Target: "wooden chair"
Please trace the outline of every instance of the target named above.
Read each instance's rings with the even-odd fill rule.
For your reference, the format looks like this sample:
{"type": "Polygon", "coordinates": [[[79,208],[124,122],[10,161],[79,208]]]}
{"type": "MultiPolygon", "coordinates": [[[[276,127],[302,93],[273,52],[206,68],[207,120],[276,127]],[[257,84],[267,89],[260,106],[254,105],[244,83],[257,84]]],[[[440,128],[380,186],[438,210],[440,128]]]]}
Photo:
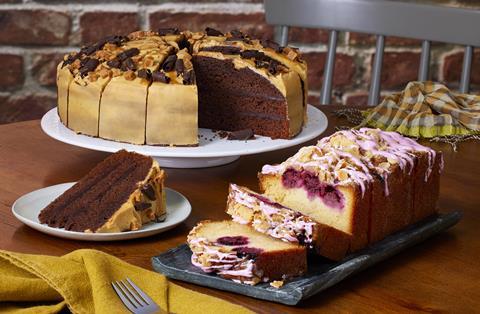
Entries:
{"type": "Polygon", "coordinates": [[[282,45],[286,45],[288,40],[288,26],[330,29],[320,104],[330,104],[338,31],[347,31],[376,34],[376,48],[372,71],[368,101],[368,105],[378,105],[380,93],[380,82],[385,41],[385,36],[396,36],[423,40],[418,79],[422,81],[428,79],[431,41],[435,41],[463,45],[465,49],[460,85],[460,91],[467,94],[469,90],[470,73],[474,46],[480,46],[480,37],[478,33],[480,26],[480,10],[449,7],[432,4],[419,4],[412,1],[372,0],[265,0],[266,19],[268,24],[276,25],[276,40],[282,45]]]}

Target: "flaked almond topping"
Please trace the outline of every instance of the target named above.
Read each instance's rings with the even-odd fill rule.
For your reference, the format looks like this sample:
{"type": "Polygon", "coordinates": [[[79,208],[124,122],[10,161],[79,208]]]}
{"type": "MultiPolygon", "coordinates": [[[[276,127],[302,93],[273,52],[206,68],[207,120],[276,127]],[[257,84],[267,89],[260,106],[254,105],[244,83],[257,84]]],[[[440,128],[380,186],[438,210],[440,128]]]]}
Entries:
{"type": "Polygon", "coordinates": [[[119,70],[121,69],[117,69],[113,68],[115,69],[111,69],[112,73],[113,78],[114,77],[122,75],[122,71],[119,70]]]}
{"type": "Polygon", "coordinates": [[[102,67],[98,73],[100,76],[100,77],[104,78],[108,77],[112,75],[112,71],[104,67],[102,67]]]}
{"type": "Polygon", "coordinates": [[[137,56],[134,56],[131,58],[135,63],[139,63],[143,58],[143,56],[139,55],[135,55],[137,56]]]}
{"type": "Polygon", "coordinates": [[[131,70],[129,70],[124,73],[124,78],[129,81],[131,81],[135,79],[136,77],[135,73],[131,70]]]}
{"type": "Polygon", "coordinates": [[[71,65],[71,68],[74,69],[79,69],[81,67],[81,63],[80,59],[76,59],[71,65]]]}
{"type": "Polygon", "coordinates": [[[145,67],[149,67],[153,66],[154,62],[154,59],[152,57],[148,56],[143,60],[143,66],[145,67]]]}
{"type": "Polygon", "coordinates": [[[99,76],[97,73],[93,72],[91,72],[88,77],[91,82],[94,82],[98,80],[99,76]]]}
{"type": "Polygon", "coordinates": [[[117,45],[116,45],[112,43],[106,43],[103,48],[104,50],[111,51],[115,51],[117,49],[117,45]]]}

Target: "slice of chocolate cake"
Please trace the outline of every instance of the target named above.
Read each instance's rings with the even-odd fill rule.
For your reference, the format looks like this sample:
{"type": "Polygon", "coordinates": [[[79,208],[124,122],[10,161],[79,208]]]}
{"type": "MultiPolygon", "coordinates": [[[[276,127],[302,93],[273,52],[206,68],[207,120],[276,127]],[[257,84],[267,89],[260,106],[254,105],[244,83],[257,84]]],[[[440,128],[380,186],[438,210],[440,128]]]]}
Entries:
{"type": "Polygon", "coordinates": [[[189,246],[192,251],[192,264],[207,272],[214,272],[223,277],[234,281],[252,285],[262,282],[284,279],[304,274],[307,269],[306,251],[304,247],[291,243],[284,242],[270,237],[256,231],[249,226],[236,223],[232,221],[203,221],[193,228],[189,234],[187,240],[189,246]]]}
{"type": "Polygon", "coordinates": [[[153,221],[165,220],[166,214],[166,202],[164,190],[165,173],[154,159],[137,153],[121,150],[107,158],[92,169],[89,173],[40,212],[39,221],[50,226],[67,230],[81,232],[119,232],[131,230],[138,230],[143,224],[153,221]]]}
{"type": "Polygon", "coordinates": [[[264,195],[259,194],[244,187],[239,186],[231,183],[227,203],[227,213],[232,216],[232,219],[238,223],[251,225],[256,230],[260,232],[287,242],[304,245],[313,252],[333,260],[340,260],[347,254],[350,244],[351,236],[341,231],[316,221],[312,218],[297,211],[278,203],[264,195]]]}

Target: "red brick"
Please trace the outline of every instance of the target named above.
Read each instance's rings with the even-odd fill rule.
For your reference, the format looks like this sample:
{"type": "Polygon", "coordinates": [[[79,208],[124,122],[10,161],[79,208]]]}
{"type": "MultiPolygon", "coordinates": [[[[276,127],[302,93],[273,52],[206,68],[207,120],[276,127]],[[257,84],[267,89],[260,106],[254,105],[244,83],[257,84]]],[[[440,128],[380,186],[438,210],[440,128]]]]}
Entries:
{"type": "MultiPolygon", "coordinates": [[[[370,34],[350,32],[348,42],[350,45],[363,46],[367,45],[368,46],[375,45],[376,41],[376,36],[370,34]]],[[[391,36],[387,36],[385,43],[388,46],[420,46],[421,42],[420,40],[391,36]]]]}
{"type": "Polygon", "coordinates": [[[32,75],[37,81],[40,85],[45,86],[54,86],[56,83],[56,68],[58,64],[63,58],[64,54],[60,53],[40,53],[32,55],[32,66],[31,71],[32,75]]]}
{"type": "MultiPolygon", "coordinates": [[[[355,73],[355,66],[353,57],[342,53],[337,53],[336,56],[333,83],[334,87],[345,86],[351,84],[355,73]]],[[[326,53],[311,52],[313,53],[306,53],[302,54],[308,65],[308,76],[309,88],[315,90],[319,90],[322,84],[326,54],[326,53]]]]}
{"type": "Polygon", "coordinates": [[[71,19],[69,15],[61,12],[45,10],[0,10],[0,44],[17,45],[63,45],[68,44],[71,24],[71,19]]]}
{"type": "Polygon", "coordinates": [[[135,12],[86,12],[80,18],[80,39],[82,44],[87,44],[95,42],[105,37],[113,34],[126,35],[129,33],[140,29],[138,14],[135,12]]]}
{"type": "Polygon", "coordinates": [[[354,92],[348,93],[344,95],[344,104],[348,106],[362,106],[367,105],[368,97],[368,92],[361,91],[358,91],[354,92]]]}
{"type": "Polygon", "coordinates": [[[316,42],[327,43],[328,41],[328,31],[321,29],[304,28],[296,27],[291,27],[289,30],[289,37],[288,41],[295,43],[318,43],[316,42]]]}
{"type": "Polygon", "coordinates": [[[0,77],[0,88],[9,88],[18,86],[22,85],[24,81],[23,64],[23,57],[18,55],[6,54],[0,54],[0,73],[3,73],[0,77]]]}
{"type": "Polygon", "coordinates": [[[307,100],[308,104],[313,105],[319,105],[320,101],[320,96],[316,95],[313,95],[309,94],[307,100]]]}
{"type": "MultiPolygon", "coordinates": [[[[408,82],[417,80],[418,76],[418,71],[420,60],[420,54],[412,52],[385,52],[383,59],[383,65],[381,79],[381,86],[383,89],[388,88],[403,88],[408,82]]],[[[371,64],[373,65],[374,54],[372,55],[371,64]]]]}
{"type": "Polygon", "coordinates": [[[158,11],[151,14],[149,18],[150,20],[151,29],[155,30],[162,27],[177,27],[181,29],[186,29],[194,31],[203,31],[206,27],[210,27],[226,32],[234,29],[238,29],[255,38],[273,38],[273,27],[266,24],[264,13],[254,13],[250,14],[240,13],[236,14],[222,13],[173,13],[166,11],[158,11]]]}
{"type": "Polygon", "coordinates": [[[36,119],[40,119],[45,112],[56,106],[56,97],[48,95],[40,95],[30,94],[30,95],[2,97],[4,99],[0,99],[1,104],[0,109],[0,124],[10,123],[15,122],[36,119]]]}
{"type": "MultiPolygon", "coordinates": [[[[444,57],[443,68],[442,70],[443,74],[443,80],[449,83],[459,83],[461,75],[462,70],[463,58],[464,52],[456,52],[458,53],[449,54],[444,57]]],[[[480,53],[475,53],[472,62],[470,83],[474,84],[480,84],[480,53]]]]}

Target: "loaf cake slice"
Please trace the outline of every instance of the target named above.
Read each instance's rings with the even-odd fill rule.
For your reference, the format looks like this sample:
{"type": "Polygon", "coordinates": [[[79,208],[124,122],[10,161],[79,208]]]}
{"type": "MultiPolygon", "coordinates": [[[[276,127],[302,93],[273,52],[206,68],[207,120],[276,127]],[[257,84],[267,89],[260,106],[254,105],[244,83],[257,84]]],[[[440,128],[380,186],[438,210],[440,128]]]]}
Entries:
{"type": "Polygon", "coordinates": [[[227,203],[227,213],[238,223],[251,225],[256,230],[287,242],[296,243],[306,246],[309,249],[318,254],[333,260],[341,260],[349,249],[351,235],[315,221],[311,218],[276,202],[264,195],[259,194],[247,188],[239,186],[231,183],[227,203]]]}
{"type": "Polygon", "coordinates": [[[307,271],[306,249],[299,245],[281,241],[258,232],[249,226],[230,221],[202,221],[190,231],[187,240],[189,246],[192,251],[192,264],[206,272],[213,272],[225,278],[247,284],[254,285],[260,282],[266,282],[276,280],[282,280],[303,274],[307,271]]]}
{"type": "Polygon", "coordinates": [[[142,225],[152,221],[163,221],[166,216],[166,201],[164,189],[165,174],[153,158],[122,150],[107,158],[93,168],[90,172],[41,211],[38,218],[41,223],[53,227],[80,232],[119,232],[139,229],[142,225]]]}
{"type": "Polygon", "coordinates": [[[394,132],[387,132],[376,129],[363,128],[359,130],[340,131],[319,141],[315,146],[304,147],[296,154],[281,164],[264,166],[259,176],[261,191],[276,201],[300,212],[315,220],[351,235],[350,251],[355,250],[382,239],[388,235],[436,212],[436,203],[438,196],[439,178],[443,163],[442,154],[394,132]]]}

